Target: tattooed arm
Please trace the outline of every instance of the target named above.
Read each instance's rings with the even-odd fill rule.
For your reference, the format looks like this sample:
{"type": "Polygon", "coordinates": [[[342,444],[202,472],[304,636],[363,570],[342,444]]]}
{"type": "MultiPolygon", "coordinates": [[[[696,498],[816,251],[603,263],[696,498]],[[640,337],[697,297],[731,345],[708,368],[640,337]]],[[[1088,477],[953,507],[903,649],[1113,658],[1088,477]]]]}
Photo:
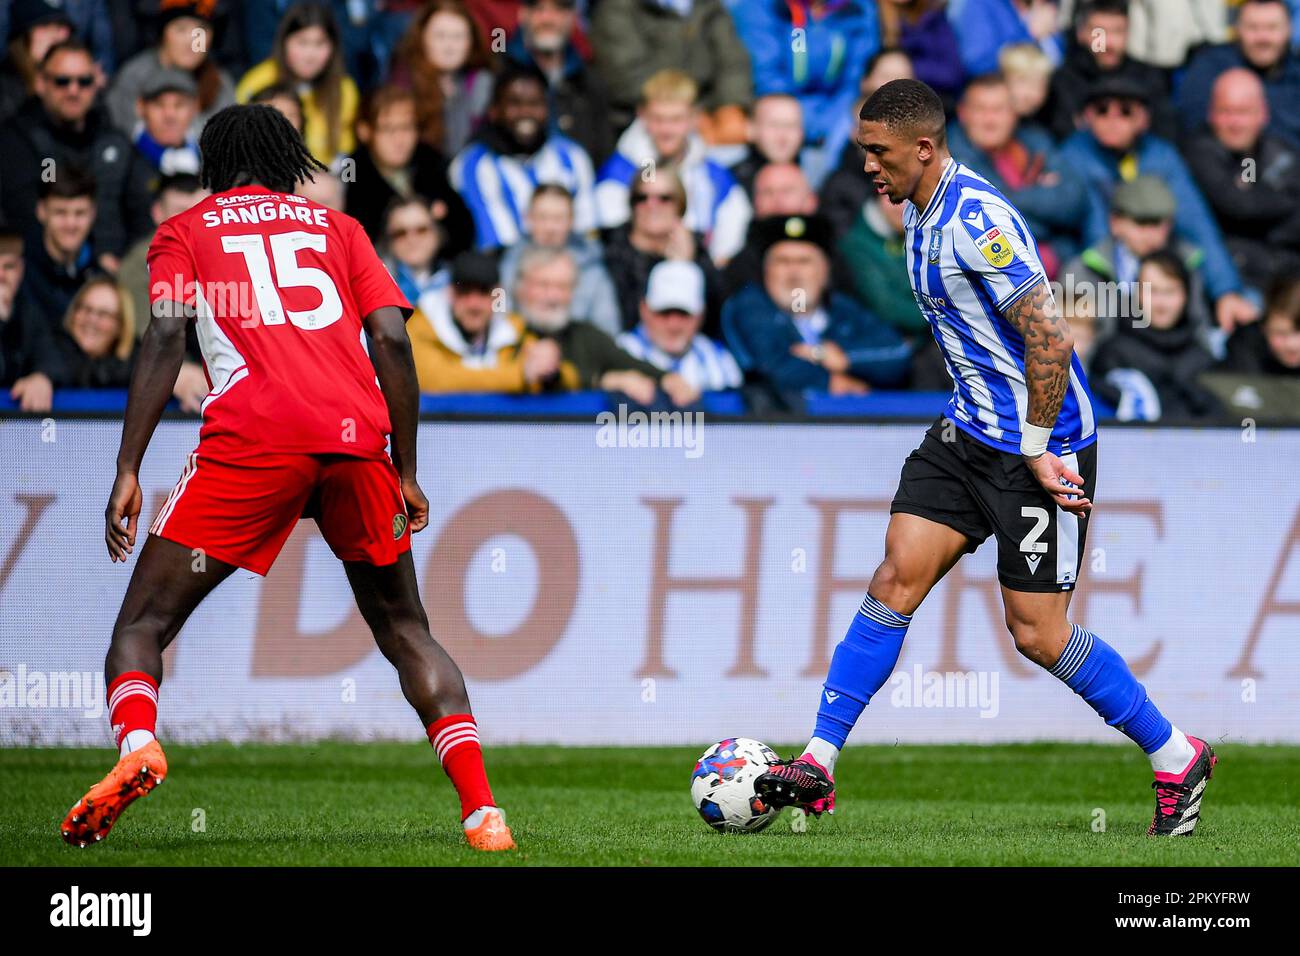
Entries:
{"type": "Polygon", "coordinates": [[[1073,352],[1073,339],[1067,321],[1058,315],[1048,284],[1044,280],[1028,290],[1004,309],[1004,316],[1021,334],[1025,343],[1024,363],[1028,400],[1027,422],[1048,429],[1054,426],[1070,382],[1071,360],[1073,352]]]}
{"type": "MultiPolygon", "coordinates": [[[[1073,339],[1067,321],[1058,314],[1048,284],[1044,279],[1008,305],[1002,314],[1019,331],[1025,342],[1024,364],[1028,401],[1026,425],[1050,431],[1054,426],[1070,382],[1073,339]]],[[[1079,490],[1084,480],[1048,450],[1024,453],[1026,464],[1042,486],[1064,510],[1085,515],[1092,506],[1079,490]],[[1062,480],[1073,483],[1073,489],[1062,480]]]]}

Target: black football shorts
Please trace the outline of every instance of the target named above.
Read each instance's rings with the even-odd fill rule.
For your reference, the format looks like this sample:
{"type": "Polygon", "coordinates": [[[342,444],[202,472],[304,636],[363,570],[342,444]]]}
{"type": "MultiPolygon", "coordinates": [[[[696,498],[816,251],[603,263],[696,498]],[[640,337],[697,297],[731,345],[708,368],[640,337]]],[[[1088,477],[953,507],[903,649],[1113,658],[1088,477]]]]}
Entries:
{"type": "MultiPolygon", "coordinates": [[[[972,552],[992,534],[998,541],[998,578],[1007,589],[1028,592],[1070,591],[1076,586],[1084,558],[1088,519],[1063,511],[1038,483],[1020,455],[1001,451],[976,439],[942,416],[926,433],[922,443],[905,461],[890,512],[914,514],[945,525],[969,537],[972,552]]],[[[1095,502],[1096,442],[1061,458],[1084,479],[1082,493],[1095,502]]]]}

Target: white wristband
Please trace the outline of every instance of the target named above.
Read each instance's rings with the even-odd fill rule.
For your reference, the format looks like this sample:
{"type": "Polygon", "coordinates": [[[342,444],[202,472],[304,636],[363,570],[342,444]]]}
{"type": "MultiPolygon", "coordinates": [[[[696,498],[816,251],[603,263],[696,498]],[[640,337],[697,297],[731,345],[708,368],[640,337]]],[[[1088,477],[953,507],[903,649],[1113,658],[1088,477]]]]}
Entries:
{"type": "Polygon", "coordinates": [[[1020,451],[1023,457],[1035,458],[1047,451],[1048,445],[1052,432],[1051,428],[1037,426],[1026,422],[1021,425],[1021,434],[1020,451]]]}

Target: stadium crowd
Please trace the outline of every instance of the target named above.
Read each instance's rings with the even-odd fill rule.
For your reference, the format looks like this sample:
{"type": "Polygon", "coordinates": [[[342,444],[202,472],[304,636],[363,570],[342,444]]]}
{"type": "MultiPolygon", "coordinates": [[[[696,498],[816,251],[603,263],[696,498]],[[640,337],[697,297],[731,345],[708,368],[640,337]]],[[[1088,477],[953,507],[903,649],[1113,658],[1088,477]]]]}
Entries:
{"type": "MultiPolygon", "coordinates": [[[[0,384],[23,411],[48,411],[57,389],[124,388],[150,311],[145,255],[156,225],[201,199],[196,141],[206,119],[232,102],[261,102],[284,112],[330,171],[301,192],[358,218],[416,311],[408,324],[423,392],[540,393],[595,389],[618,393],[642,405],[693,406],[704,393],[739,389],[751,409],[799,409],[808,394],[857,395],[880,389],[950,390],[950,381],[908,284],[901,209],[873,192],[853,137],[860,101],[888,79],[916,76],[937,89],[949,107],[951,152],[1002,190],[1030,221],[1098,400],[1122,420],[1222,417],[1228,407],[1300,414],[1300,0],[403,0],[198,0],[9,0],[0,14],[0,384]]],[[[174,389],[180,407],[196,412],[208,388],[196,339],[174,389]]]]}

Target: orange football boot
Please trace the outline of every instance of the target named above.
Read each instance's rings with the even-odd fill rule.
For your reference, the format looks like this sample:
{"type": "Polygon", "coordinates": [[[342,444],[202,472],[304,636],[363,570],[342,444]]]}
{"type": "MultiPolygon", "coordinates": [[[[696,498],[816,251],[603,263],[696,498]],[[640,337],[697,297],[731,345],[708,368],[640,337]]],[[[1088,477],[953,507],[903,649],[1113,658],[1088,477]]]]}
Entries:
{"type": "Polygon", "coordinates": [[[135,800],[146,795],[165,779],[167,771],[167,762],[159,741],[155,740],[121,758],[107,775],[70,809],[60,829],[64,840],[71,845],[83,848],[100,841],[106,836],[122,812],[135,800]]]}
{"type": "Polygon", "coordinates": [[[483,819],[477,826],[464,831],[471,848],[482,851],[500,851],[517,849],[511,833],[502,813],[499,809],[493,808],[486,812],[483,819]]]}

